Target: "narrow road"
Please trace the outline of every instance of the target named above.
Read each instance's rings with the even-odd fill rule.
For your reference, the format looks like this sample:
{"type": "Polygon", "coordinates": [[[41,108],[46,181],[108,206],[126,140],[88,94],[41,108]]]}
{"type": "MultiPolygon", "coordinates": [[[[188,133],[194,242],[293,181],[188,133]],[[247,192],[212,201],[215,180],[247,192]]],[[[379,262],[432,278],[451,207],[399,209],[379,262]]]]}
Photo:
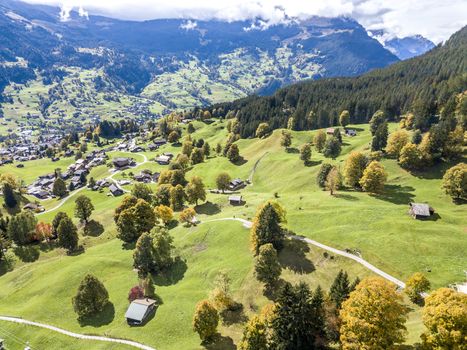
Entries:
{"type": "MultiPolygon", "coordinates": [[[[51,208],[40,213],[36,214],[36,216],[44,215],[45,214],[56,210],[63,206],[67,201],[78,193],[87,188],[88,187],[84,186],[72,192],[66,197],[61,200],[55,207],[51,208]]],[[[105,179],[109,180],[115,183],[117,187],[118,187],[124,191],[124,192],[128,193],[129,191],[121,188],[113,177],[119,173],[123,171],[122,170],[118,170],[114,172],[114,173],[107,177],[105,179]]],[[[136,168],[148,162],[146,155],[138,153],[134,153],[139,156],[143,157],[143,161],[139,163],[136,163],[134,167],[132,168],[136,168]]]]}
{"type": "Polygon", "coordinates": [[[20,318],[14,317],[0,316],[0,321],[3,321],[15,323],[28,325],[43,328],[63,334],[77,339],[88,340],[101,341],[105,342],[118,343],[145,350],[155,350],[155,348],[133,341],[129,340],[99,336],[86,335],[75,333],[53,326],[46,324],[31,321],[20,318]]]}
{"type": "MultiPolygon", "coordinates": [[[[365,260],[355,255],[323,244],[311,239],[305,237],[293,235],[287,236],[292,239],[302,241],[338,255],[351,259],[357,262],[373,272],[377,274],[401,288],[405,288],[405,283],[401,281],[387,273],[381,270],[365,260]]],[[[233,218],[223,218],[204,221],[204,223],[219,221],[228,221],[232,220],[241,222],[245,228],[252,228],[252,222],[244,219],[231,217],[233,218]]]]}

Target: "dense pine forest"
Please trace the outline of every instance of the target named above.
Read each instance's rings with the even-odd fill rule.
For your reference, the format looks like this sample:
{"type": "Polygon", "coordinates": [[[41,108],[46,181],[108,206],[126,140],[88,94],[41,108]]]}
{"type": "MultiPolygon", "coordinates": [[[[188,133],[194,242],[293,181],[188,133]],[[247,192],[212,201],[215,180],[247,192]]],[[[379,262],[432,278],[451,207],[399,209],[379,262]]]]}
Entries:
{"type": "Polygon", "coordinates": [[[297,130],[315,129],[338,124],[339,114],[344,110],[349,110],[352,123],[366,123],[376,111],[382,109],[392,120],[404,113],[413,112],[417,121],[416,126],[421,129],[426,129],[438,119],[434,116],[442,112],[444,106],[445,113],[449,113],[450,106],[455,104],[455,95],[467,89],[467,27],[465,27],[450,38],[444,45],[440,45],[424,55],[381,69],[376,70],[356,78],[333,78],[299,83],[279,90],[274,95],[265,97],[254,96],[228,103],[213,105],[210,111],[214,116],[236,116],[240,123],[240,134],[242,138],[254,136],[256,129],[261,122],[267,121],[272,129],[287,127],[297,130]]]}

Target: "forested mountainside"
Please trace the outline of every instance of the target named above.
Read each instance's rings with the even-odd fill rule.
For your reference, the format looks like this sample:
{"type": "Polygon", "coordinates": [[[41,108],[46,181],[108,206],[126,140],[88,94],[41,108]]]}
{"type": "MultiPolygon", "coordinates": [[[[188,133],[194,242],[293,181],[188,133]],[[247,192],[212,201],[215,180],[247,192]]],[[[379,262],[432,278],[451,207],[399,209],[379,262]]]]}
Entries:
{"type": "Polygon", "coordinates": [[[365,123],[379,109],[384,110],[392,119],[410,110],[416,114],[420,129],[428,125],[431,117],[440,111],[441,107],[458,93],[467,89],[467,26],[456,33],[444,44],[421,56],[370,72],[361,76],[352,78],[334,78],[302,82],[280,89],[272,96],[265,97],[253,96],[228,103],[215,105],[209,110],[215,115],[224,116],[230,111],[235,113],[240,123],[240,137],[252,137],[259,123],[267,121],[272,129],[286,127],[290,117],[293,129],[298,130],[319,128],[337,124],[339,114],[344,110],[349,110],[352,123],[365,123]]]}
{"type": "Polygon", "coordinates": [[[67,21],[61,21],[59,14],[60,8],[34,5],[12,0],[0,0],[0,93],[9,82],[22,83],[40,75],[48,81],[60,80],[60,67],[69,66],[100,70],[105,74],[104,81],[110,81],[112,87],[133,94],[139,94],[163,104],[169,108],[190,108],[194,105],[203,105],[235,99],[253,93],[270,94],[280,87],[305,79],[338,76],[353,76],[397,62],[398,58],[373,39],[360,24],[349,18],[329,18],[315,17],[305,21],[293,21],[287,25],[275,25],[262,28],[260,20],[231,22],[209,21],[197,21],[181,19],[162,19],[146,21],[126,21],[100,16],[81,17],[73,11],[67,21]]]}

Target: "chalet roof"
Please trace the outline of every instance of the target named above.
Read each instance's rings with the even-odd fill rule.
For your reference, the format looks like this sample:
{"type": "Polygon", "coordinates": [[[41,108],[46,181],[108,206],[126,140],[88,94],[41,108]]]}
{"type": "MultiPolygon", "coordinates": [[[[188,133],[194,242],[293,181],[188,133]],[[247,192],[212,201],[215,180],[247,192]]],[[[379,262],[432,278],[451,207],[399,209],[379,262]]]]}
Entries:
{"type": "Polygon", "coordinates": [[[242,196],[240,195],[232,195],[228,197],[229,201],[237,202],[241,202],[242,200],[242,196]]]}
{"type": "Polygon", "coordinates": [[[125,314],[125,318],[137,321],[142,322],[149,308],[150,308],[155,304],[155,300],[150,299],[146,298],[147,299],[137,299],[132,302],[128,308],[125,314]]]}
{"type": "Polygon", "coordinates": [[[429,205],[424,203],[410,203],[411,210],[414,215],[421,216],[425,216],[427,217],[431,215],[429,205]]]}

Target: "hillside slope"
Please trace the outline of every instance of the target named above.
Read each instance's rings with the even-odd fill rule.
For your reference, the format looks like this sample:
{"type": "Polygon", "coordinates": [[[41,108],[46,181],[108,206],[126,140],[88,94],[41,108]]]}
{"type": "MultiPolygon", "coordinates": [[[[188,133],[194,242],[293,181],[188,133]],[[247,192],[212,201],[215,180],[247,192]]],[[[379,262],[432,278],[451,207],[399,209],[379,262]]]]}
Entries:
{"type": "Polygon", "coordinates": [[[392,118],[408,111],[415,101],[421,101],[428,116],[433,115],[453,94],[467,90],[467,26],[453,35],[446,43],[419,57],[395,64],[383,69],[379,69],[355,78],[337,78],[303,82],[279,90],[273,96],[267,97],[254,96],[229,103],[212,106],[211,111],[224,116],[229,110],[238,111],[237,117],[241,123],[241,137],[253,136],[260,121],[268,121],[273,128],[286,127],[289,117],[294,116],[294,129],[299,130],[336,125],[339,113],[346,109],[350,111],[352,123],[362,123],[368,121],[376,110],[384,109],[392,118]],[[312,110],[316,114],[311,118],[307,118],[312,110]]]}

